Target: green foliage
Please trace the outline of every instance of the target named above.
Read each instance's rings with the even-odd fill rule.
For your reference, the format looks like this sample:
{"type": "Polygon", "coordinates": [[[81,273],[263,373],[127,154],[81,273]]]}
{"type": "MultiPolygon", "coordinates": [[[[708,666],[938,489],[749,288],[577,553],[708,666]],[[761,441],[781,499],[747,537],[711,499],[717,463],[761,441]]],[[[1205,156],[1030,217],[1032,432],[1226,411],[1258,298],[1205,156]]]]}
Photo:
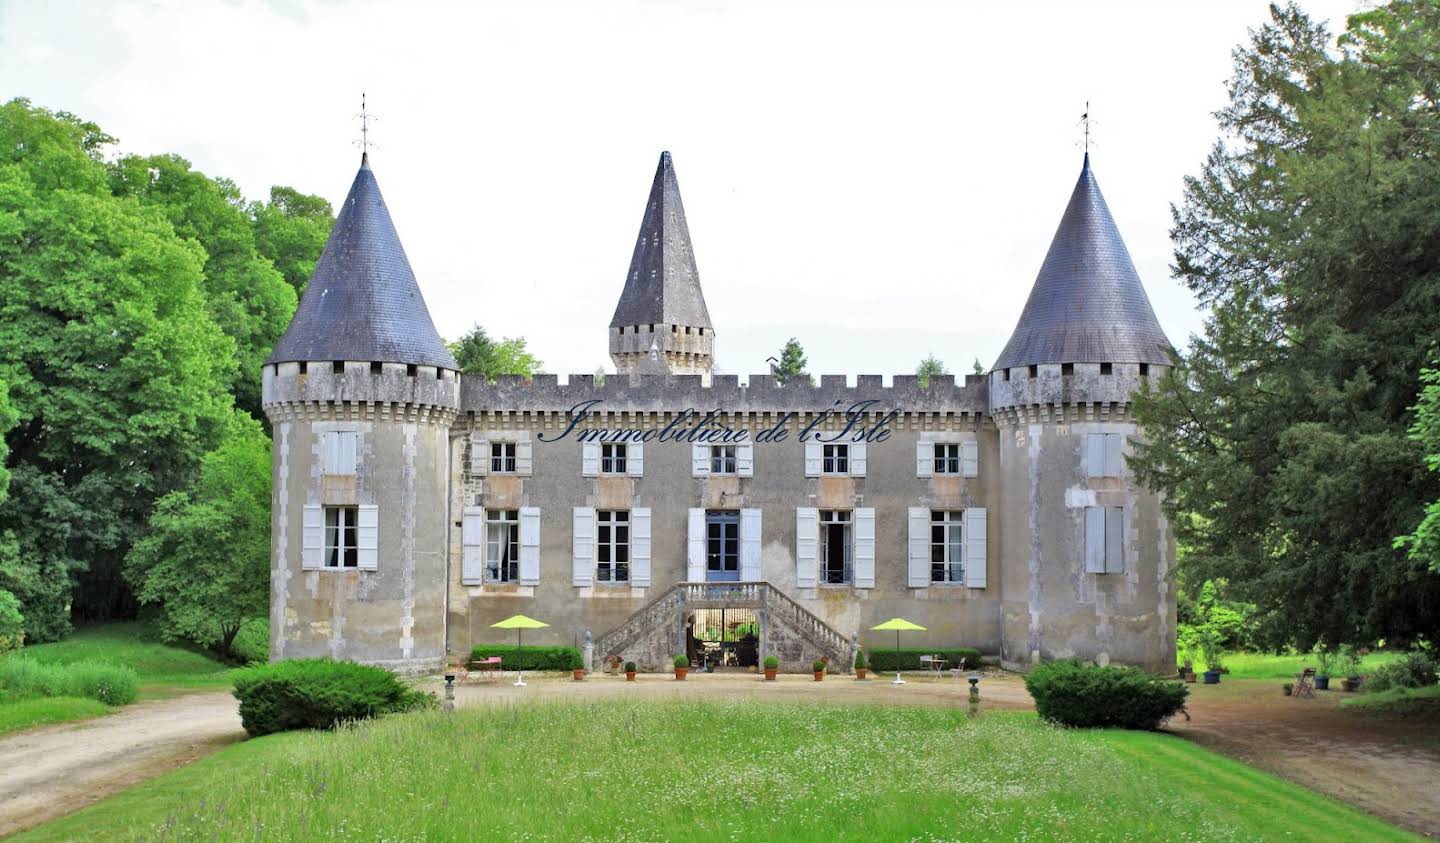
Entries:
{"type": "Polygon", "coordinates": [[[135,670],[143,682],[165,682],[226,675],[226,666],[209,655],[191,648],[165,644],[159,634],[145,624],[130,622],[80,627],[63,641],[27,646],[22,652],[24,657],[43,663],[60,665],[86,661],[101,661],[125,666],[135,670]]]}
{"type": "Polygon", "coordinates": [[[230,651],[235,661],[242,664],[261,663],[268,661],[270,644],[269,637],[270,628],[268,618],[253,618],[243,624],[231,644],[230,651]]]}
{"type": "Polygon", "coordinates": [[[1440,685],[1430,685],[1423,688],[1395,687],[1382,691],[1362,687],[1366,692],[1358,695],[1346,695],[1341,704],[1345,710],[1384,718],[1419,718],[1429,721],[1440,720],[1440,685]]]}
{"type": "Polygon", "coordinates": [[[892,648],[872,647],[869,656],[870,666],[878,672],[922,670],[921,655],[939,656],[947,661],[947,667],[956,667],[966,669],[977,669],[981,663],[981,654],[977,648],[947,648],[933,649],[903,648],[898,651],[892,648]]]}
{"type": "Polygon", "coordinates": [[[8,386],[4,380],[0,378],[0,502],[4,501],[8,493],[10,474],[4,466],[9,453],[9,449],[5,441],[5,437],[14,426],[18,416],[9,399],[9,391],[8,386]]]}
{"type": "Polygon", "coordinates": [[[8,697],[86,697],[112,706],[133,703],[138,697],[138,676],[132,668],[107,662],[85,661],[62,664],[50,664],[26,657],[23,653],[0,659],[0,690],[8,697]]]}
{"type": "Polygon", "coordinates": [[[773,375],[777,384],[782,385],[791,380],[796,379],[803,380],[806,384],[813,383],[812,377],[806,372],[808,361],[802,347],[796,338],[791,337],[781,351],[778,363],[773,366],[773,375]]]}
{"type": "Polygon", "coordinates": [[[559,647],[527,646],[520,648],[495,644],[483,644],[472,647],[471,660],[477,660],[497,656],[502,657],[501,668],[507,670],[552,671],[569,671],[583,667],[583,659],[579,650],[573,647],[559,647]]]}
{"type": "Polygon", "coordinates": [[[948,374],[943,362],[932,355],[928,356],[919,363],[916,372],[920,388],[927,389],[931,378],[935,376],[948,374]]]}
{"type": "Polygon", "coordinates": [[[774,670],[778,669],[780,664],[778,657],[774,655],[770,655],[765,657],[763,664],[765,669],[774,670]]]}
{"type": "Polygon", "coordinates": [[[674,657],[673,663],[675,668],[687,668],[691,665],[687,655],[681,654],[674,657]]]}
{"type": "Polygon", "coordinates": [[[1193,339],[1182,360],[1138,394],[1133,411],[1150,438],[1129,461],[1143,483],[1162,493],[1192,580],[1227,579],[1235,597],[1258,606],[1259,634],[1266,646],[1415,639],[1440,635],[1440,581],[1422,550],[1417,558],[1393,546],[1393,537],[1413,531],[1428,503],[1440,497],[1440,474],[1425,471],[1420,444],[1410,438],[1419,373],[1440,342],[1440,200],[1440,112],[1433,107],[1440,71],[1435,55],[1440,5],[1428,0],[1400,0],[1354,17],[1338,43],[1295,6],[1272,7],[1271,18],[1237,51],[1229,103],[1218,114],[1223,133],[1174,212],[1175,273],[1209,310],[1203,335],[1193,339]]]}
{"type": "Polygon", "coordinates": [[[1131,667],[1101,667],[1074,661],[1058,661],[1038,664],[1025,677],[1026,688],[1034,699],[1037,711],[1042,718],[1067,726],[1085,728],[1118,728],[1154,730],[1183,707],[1189,691],[1182,683],[1161,680],[1131,667]]]}
{"type": "Polygon", "coordinates": [[[41,725],[98,717],[110,713],[110,708],[97,700],[77,697],[34,697],[10,701],[0,701],[0,735],[41,725]]]}
{"type": "Polygon", "coordinates": [[[72,613],[83,619],[134,610],[118,569],[158,498],[190,481],[200,456],[213,447],[231,405],[225,379],[234,369],[235,344],[214,323],[203,295],[206,254],[197,242],[178,236],[161,207],[111,194],[110,171],[100,159],[110,139],[92,124],[15,100],[0,106],[0,380],[6,381],[17,424],[8,436],[11,495],[0,507],[0,586],[20,597],[30,641],[54,641],[68,631],[72,613]]]}
{"type": "Polygon", "coordinates": [[[0,655],[21,647],[24,643],[24,619],[20,609],[19,599],[5,589],[0,589],[0,655]]]}
{"type": "Polygon", "coordinates": [[[1397,688],[1421,688],[1433,686],[1437,683],[1437,662],[1430,653],[1418,650],[1408,653],[1399,659],[1387,663],[1377,668],[1364,678],[1363,688],[1367,691],[1382,692],[1397,688]]]}
{"type": "Polygon", "coordinates": [[[250,205],[248,211],[252,223],[256,251],[269,260],[299,297],[313,273],[334,221],[333,209],[328,201],[320,197],[304,194],[287,186],[273,186],[268,203],[256,202],[250,205]]]}
{"type": "Polygon", "coordinates": [[[141,603],[158,607],[159,627],[168,640],[187,639],[234,659],[233,640],[248,619],[265,616],[269,607],[271,444],[257,420],[234,411],[218,448],[203,457],[194,490],[172,492],[159,500],[149,522],[151,532],[134,545],[126,559],[125,573],[141,603]]]}
{"type": "Polygon", "coordinates": [[[240,702],[239,710],[244,728],[251,737],[298,729],[330,729],[344,722],[435,706],[433,694],[413,690],[387,670],[378,667],[321,659],[285,661],[241,669],[234,674],[234,694],[240,702]]]}
{"type": "Polygon", "coordinates": [[[869,667],[865,652],[862,648],[857,648],[855,654],[853,666],[856,669],[866,669],[869,667]]]}
{"type": "Polygon", "coordinates": [[[635,662],[631,661],[627,661],[624,666],[624,671],[627,673],[632,673],[637,672],[637,667],[635,662]]]}
{"type": "MultiPolygon", "coordinates": [[[[1415,419],[1409,432],[1410,438],[1422,447],[1426,466],[1432,473],[1440,473],[1440,368],[1426,368],[1421,370],[1420,379],[1422,387],[1418,402],[1414,408],[1415,419]]],[[[1431,573],[1440,573],[1440,496],[1427,504],[1423,518],[1413,532],[1395,539],[1395,547],[1407,549],[1408,559],[1427,565],[1431,573]]]]}
{"type": "Polygon", "coordinates": [[[543,365],[540,360],[527,351],[525,338],[507,338],[496,341],[489,336],[483,327],[477,324],[458,340],[448,345],[464,373],[481,375],[492,381],[499,375],[519,375],[529,379],[543,365]]]}
{"type": "Polygon", "coordinates": [[[820,659],[815,659],[812,664],[812,672],[817,673],[825,672],[826,667],[826,662],[820,659]]]}

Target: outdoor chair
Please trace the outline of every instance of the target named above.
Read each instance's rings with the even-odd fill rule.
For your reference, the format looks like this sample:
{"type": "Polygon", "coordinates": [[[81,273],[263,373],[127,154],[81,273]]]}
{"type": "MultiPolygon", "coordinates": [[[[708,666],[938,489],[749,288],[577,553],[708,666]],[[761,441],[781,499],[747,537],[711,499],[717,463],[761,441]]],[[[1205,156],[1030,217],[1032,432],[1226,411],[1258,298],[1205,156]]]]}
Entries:
{"type": "Polygon", "coordinates": [[[929,671],[933,670],[933,657],[929,655],[922,655],[919,657],[920,667],[922,670],[929,671]]]}
{"type": "Polygon", "coordinates": [[[494,656],[470,662],[469,667],[474,668],[477,673],[488,680],[493,680],[499,678],[502,658],[498,656],[494,656]]]}
{"type": "Polygon", "coordinates": [[[1293,698],[1307,697],[1314,698],[1313,691],[1313,678],[1316,673],[1315,668],[1309,667],[1305,667],[1301,673],[1297,675],[1297,682],[1295,687],[1292,692],[1293,698]]]}

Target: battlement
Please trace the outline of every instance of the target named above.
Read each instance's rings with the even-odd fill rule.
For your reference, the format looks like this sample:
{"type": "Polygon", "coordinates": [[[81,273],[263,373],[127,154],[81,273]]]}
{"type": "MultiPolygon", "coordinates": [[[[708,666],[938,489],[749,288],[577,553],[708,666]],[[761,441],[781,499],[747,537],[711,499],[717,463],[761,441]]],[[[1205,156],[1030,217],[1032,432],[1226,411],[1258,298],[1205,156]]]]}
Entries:
{"type": "Polygon", "coordinates": [[[907,412],[982,415],[987,413],[988,382],[984,376],[967,375],[960,386],[953,375],[933,376],[925,389],[914,375],[895,375],[887,388],[882,375],[857,375],[853,387],[845,375],[821,375],[813,385],[797,379],[779,386],[772,375],[751,375],[743,386],[738,375],[714,375],[706,386],[699,375],[624,374],[607,376],[600,385],[592,374],[570,375],[562,385],[557,375],[538,375],[529,380],[516,376],[503,376],[490,384],[475,376],[462,378],[460,404],[461,412],[511,411],[526,412],[563,412],[584,401],[598,400],[604,403],[596,408],[607,412],[666,412],[691,408],[707,410],[719,408],[727,412],[763,412],[818,411],[837,406],[842,410],[862,401],[875,401],[871,412],[886,412],[897,409],[907,412]]]}
{"type": "Polygon", "coordinates": [[[992,411],[1008,408],[1086,404],[1128,404],[1132,394],[1140,389],[1149,379],[1159,377],[1168,367],[1149,364],[1129,364],[1076,363],[1072,364],[1044,364],[993,371],[989,376],[989,394],[992,411]]]}
{"type": "Polygon", "coordinates": [[[269,364],[262,368],[262,405],[266,407],[307,403],[330,403],[393,404],[454,409],[459,406],[460,376],[457,371],[433,366],[373,361],[309,361],[269,364]]]}

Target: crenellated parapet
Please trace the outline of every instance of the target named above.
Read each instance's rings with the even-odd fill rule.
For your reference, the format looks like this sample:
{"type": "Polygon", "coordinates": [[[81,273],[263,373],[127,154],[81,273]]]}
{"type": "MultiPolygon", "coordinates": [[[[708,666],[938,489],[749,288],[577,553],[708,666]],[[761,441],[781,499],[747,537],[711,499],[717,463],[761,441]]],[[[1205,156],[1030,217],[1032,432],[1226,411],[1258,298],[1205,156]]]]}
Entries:
{"type": "Polygon", "coordinates": [[[1042,364],[998,370],[989,375],[989,410],[998,423],[1031,423],[1037,419],[1070,420],[1120,420],[1120,416],[1127,417],[1131,396],[1153,378],[1159,376],[1166,367],[1144,364],[1125,364],[1076,363],[1072,364],[1042,364]]]}
{"type": "Polygon", "coordinates": [[[285,362],[265,365],[262,376],[262,405],[272,421],[307,419],[407,421],[449,424],[455,417],[460,401],[460,374],[454,370],[424,365],[362,361],[335,361],[331,362],[285,362]]]}

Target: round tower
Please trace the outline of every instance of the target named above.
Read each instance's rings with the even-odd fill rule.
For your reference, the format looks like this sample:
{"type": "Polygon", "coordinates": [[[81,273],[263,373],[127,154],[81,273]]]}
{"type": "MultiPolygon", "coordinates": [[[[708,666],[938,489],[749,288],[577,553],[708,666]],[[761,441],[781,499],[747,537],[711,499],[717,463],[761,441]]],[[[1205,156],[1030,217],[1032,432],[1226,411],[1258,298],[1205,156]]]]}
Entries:
{"type": "Polygon", "coordinates": [[[436,331],[366,157],[362,163],[290,325],[263,368],[263,406],[273,426],[271,660],[321,656],[380,665],[405,673],[440,669],[445,657],[448,432],[459,405],[460,381],[457,364],[436,331]]]}
{"type": "Polygon", "coordinates": [[[659,372],[710,377],[714,352],[714,335],[701,287],[685,214],[671,157],[668,151],[662,153],[651,188],[622,295],[609,327],[609,351],[619,374],[659,372]],[[664,368],[653,365],[657,355],[664,368]]]}
{"type": "Polygon", "coordinates": [[[1000,432],[1003,528],[999,536],[1003,603],[1002,662],[1021,668],[1037,660],[1076,657],[1173,672],[1175,661],[1174,541],[1156,494],[1140,487],[1125,462],[1138,431],[1130,412],[1130,395],[1169,364],[1168,343],[1090,168],[1088,156],[1016,328],[989,375],[990,410],[1000,432]]]}

